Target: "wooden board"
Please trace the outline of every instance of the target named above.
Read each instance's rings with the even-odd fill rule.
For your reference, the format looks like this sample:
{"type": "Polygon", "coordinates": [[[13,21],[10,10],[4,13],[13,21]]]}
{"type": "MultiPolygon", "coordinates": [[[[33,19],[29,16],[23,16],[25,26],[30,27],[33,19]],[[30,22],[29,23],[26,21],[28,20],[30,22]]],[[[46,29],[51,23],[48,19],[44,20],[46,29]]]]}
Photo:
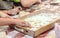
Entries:
{"type": "Polygon", "coordinates": [[[17,24],[15,28],[16,30],[21,31],[22,30],[23,33],[36,37],[38,35],[54,27],[54,23],[57,22],[59,20],[59,15],[57,15],[56,13],[53,13],[50,11],[49,10],[39,10],[34,12],[34,13],[29,14],[19,19],[22,19],[26,21],[29,22],[31,25],[32,28],[26,28],[26,27],[22,27],[18,25],[17,24]],[[30,21],[32,21],[37,23],[37,21],[39,21],[39,25],[35,25],[35,23],[34,24],[30,23],[30,21]],[[29,20],[29,18],[31,19],[29,20]],[[38,20],[36,20],[36,19],[38,19],[38,20]],[[35,21],[33,21],[33,20],[35,20],[35,21]],[[41,25],[41,23],[43,24],[41,25]],[[40,16],[37,15],[40,15],[40,16]],[[35,17],[35,16],[37,16],[35,17]],[[37,18],[35,19],[35,18],[37,18]],[[44,16],[45,15],[45,16],[44,16]],[[41,17],[40,17],[41,16],[41,17]],[[38,17],[39,17],[39,18],[38,17]],[[34,19],[33,19],[34,18],[34,19]],[[33,20],[32,19],[33,19],[33,20]],[[41,26],[40,26],[41,25],[41,26]]]}

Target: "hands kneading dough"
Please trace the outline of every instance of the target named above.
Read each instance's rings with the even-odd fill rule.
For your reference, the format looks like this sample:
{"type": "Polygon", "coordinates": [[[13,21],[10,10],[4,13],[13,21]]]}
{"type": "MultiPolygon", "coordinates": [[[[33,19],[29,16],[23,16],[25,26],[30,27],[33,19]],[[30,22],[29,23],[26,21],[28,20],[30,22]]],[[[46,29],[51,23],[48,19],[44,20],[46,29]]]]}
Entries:
{"type": "MultiPolygon", "coordinates": [[[[14,11],[10,10],[4,11],[0,11],[0,18],[1,16],[0,21],[0,25],[4,25],[15,24],[25,26],[30,26],[28,25],[30,24],[25,21],[19,19],[15,19],[11,18],[12,17],[7,14],[13,14],[13,15],[17,14],[18,10],[19,12],[18,8],[16,8],[14,9],[12,10],[14,11]],[[8,17],[10,18],[5,18],[8,17]],[[15,12],[16,12],[16,13],[15,14],[15,12]]],[[[23,6],[25,7],[29,7],[35,3],[39,1],[37,0],[22,0],[20,1],[23,6]]]]}
{"type": "Polygon", "coordinates": [[[24,26],[28,27],[29,25],[30,24],[25,21],[18,19],[14,19],[10,17],[12,16],[7,15],[9,14],[3,13],[1,10],[0,12],[0,17],[1,15],[0,21],[0,25],[7,25],[14,24],[22,26],[24,26]],[[7,18],[6,19],[6,17],[7,17],[7,18]],[[8,17],[9,17],[9,18],[8,19],[8,17]]]}

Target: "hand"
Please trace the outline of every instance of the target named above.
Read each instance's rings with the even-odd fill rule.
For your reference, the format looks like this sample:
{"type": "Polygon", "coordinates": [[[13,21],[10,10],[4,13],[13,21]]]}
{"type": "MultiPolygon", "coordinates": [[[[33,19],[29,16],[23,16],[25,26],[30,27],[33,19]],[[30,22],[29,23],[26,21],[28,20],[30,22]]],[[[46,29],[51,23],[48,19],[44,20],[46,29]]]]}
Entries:
{"type": "Polygon", "coordinates": [[[0,12],[0,17],[1,15],[0,21],[0,25],[7,25],[14,24],[24,26],[22,27],[27,26],[27,28],[30,24],[28,22],[18,19],[14,19],[10,17],[10,16],[5,13],[4,14],[1,10],[0,12]]]}
{"type": "Polygon", "coordinates": [[[18,20],[17,19],[16,24],[21,26],[24,27],[30,27],[30,24],[27,22],[23,20],[18,20]]]}
{"type": "Polygon", "coordinates": [[[35,3],[39,1],[37,0],[21,0],[21,4],[25,7],[29,7],[33,5],[35,3]]]}
{"type": "Polygon", "coordinates": [[[2,11],[5,13],[11,15],[15,15],[21,11],[19,10],[23,10],[22,9],[19,5],[19,7],[16,7],[13,9],[2,11]]]}
{"type": "Polygon", "coordinates": [[[7,18],[0,18],[0,25],[4,26],[5,25],[9,25],[14,24],[11,26],[15,25],[18,25],[24,27],[30,27],[30,24],[27,22],[19,19],[7,18]]]}
{"type": "Polygon", "coordinates": [[[12,18],[7,14],[3,11],[0,11],[1,17],[3,18],[0,18],[0,25],[7,25],[14,24],[19,25],[25,27],[29,27],[30,24],[28,22],[18,19],[14,19],[12,18]],[[5,18],[8,17],[10,18],[5,18]]]}

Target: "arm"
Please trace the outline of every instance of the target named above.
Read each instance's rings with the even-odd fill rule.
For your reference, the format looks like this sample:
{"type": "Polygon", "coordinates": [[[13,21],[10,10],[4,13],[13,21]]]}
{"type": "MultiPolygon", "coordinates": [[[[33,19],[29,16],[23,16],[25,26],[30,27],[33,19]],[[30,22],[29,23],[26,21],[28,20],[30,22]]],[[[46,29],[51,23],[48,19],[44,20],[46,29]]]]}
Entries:
{"type": "Polygon", "coordinates": [[[18,19],[6,18],[0,18],[0,25],[6,25],[15,24],[24,26],[28,26],[30,25],[26,22],[22,20],[18,19]]]}
{"type": "Polygon", "coordinates": [[[4,25],[15,24],[14,20],[13,19],[5,18],[0,18],[0,25],[4,25]]]}
{"type": "Polygon", "coordinates": [[[0,20],[0,25],[6,25],[15,24],[25,26],[29,26],[29,23],[26,22],[22,20],[18,19],[14,19],[9,16],[5,13],[4,14],[1,10],[0,12],[0,17],[1,15],[0,20]],[[8,17],[10,18],[5,18],[8,17]]]}

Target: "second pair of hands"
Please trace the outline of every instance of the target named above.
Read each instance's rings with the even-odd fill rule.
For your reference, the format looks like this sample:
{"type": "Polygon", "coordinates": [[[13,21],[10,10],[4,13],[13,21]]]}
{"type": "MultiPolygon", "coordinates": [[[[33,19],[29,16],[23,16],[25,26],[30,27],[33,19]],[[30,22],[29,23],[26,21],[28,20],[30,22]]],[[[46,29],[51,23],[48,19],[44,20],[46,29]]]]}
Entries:
{"type": "Polygon", "coordinates": [[[21,10],[18,9],[19,7],[16,8],[10,10],[0,11],[0,17],[1,15],[0,21],[1,19],[0,24],[5,25],[5,24],[8,25],[13,24],[20,25],[24,27],[30,27],[30,24],[27,22],[23,20],[11,18],[12,17],[7,14],[13,14],[14,15],[21,10]]]}

